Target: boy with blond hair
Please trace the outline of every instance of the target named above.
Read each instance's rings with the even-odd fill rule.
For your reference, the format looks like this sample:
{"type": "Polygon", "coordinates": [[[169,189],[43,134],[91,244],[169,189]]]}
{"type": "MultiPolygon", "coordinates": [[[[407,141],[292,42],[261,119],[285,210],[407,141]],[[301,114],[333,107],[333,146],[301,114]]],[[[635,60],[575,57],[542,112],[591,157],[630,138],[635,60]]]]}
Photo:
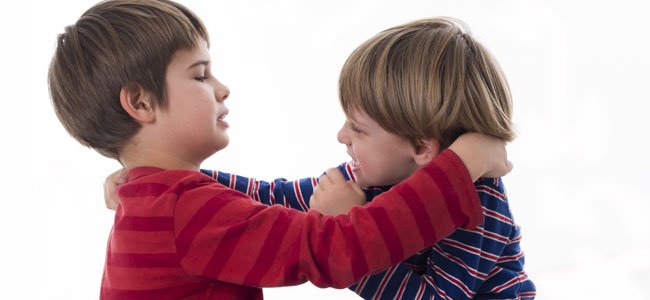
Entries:
{"type": "MultiPolygon", "coordinates": [[[[503,142],[477,134],[466,135],[426,166],[367,205],[353,208],[348,215],[324,216],[317,211],[302,212],[276,205],[269,206],[253,201],[244,194],[227,188],[198,171],[202,161],[228,145],[225,101],[230,91],[212,75],[207,31],[198,17],[185,7],[172,1],[132,0],[103,1],[92,7],[58,37],[58,43],[49,71],[49,87],[55,112],[66,129],[77,141],[121,162],[129,171],[128,182],[118,187],[119,204],[108,243],[100,299],[263,299],[261,287],[299,284],[308,280],[321,287],[345,287],[365,276],[396,264],[417,251],[433,244],[459,227],[471,229],[481,223],[483,217],[472,181],[489,171],[505,173],[507,169],[503,142]]],[[[364,201],[363,194],[354,184],[348,184],[334,168],[320,178],[321,185],[313,192],[312,205],[327,208],[333,203],[346,206],[364,201]]]]}
{"type": "MultiPolygon", "coordinates": [[[[378,196],[428,163],[463,133],[473,131],[510,141],[514,138],[511,120],[512,108],[510,92],[505,78],[496,61],[484,47],[474,39],[461,21],[450,18],[434,18],[416,21],[385,30],[362,44],[350,55],[341,71],[339,97],[348,120],[338,133],[338,140],[346,146],[352,161],[338,167],[350,179],[363,187],[368,199],[378,196]]],[[[459,229],[429,248],[381,273],[366,277],[349,288],[365,299],[528,299],[536,297],[535,286],[524,271],[524,255],[520,248],[520,231],[512,217],[501,178],[484,178],[475,182],[484,215],[484,222],[479,227],[459,229]]],[[[264,203],[280,203],[301,210],[307,210],[311,191],[316,182],[315,177],[289,182],[282,179],[266,182],[226,173],[202,170],[225,185],[246,193],[264,203]]],[[[322,211],[331,214],[347,213],[348,205],[322,211]]]]}

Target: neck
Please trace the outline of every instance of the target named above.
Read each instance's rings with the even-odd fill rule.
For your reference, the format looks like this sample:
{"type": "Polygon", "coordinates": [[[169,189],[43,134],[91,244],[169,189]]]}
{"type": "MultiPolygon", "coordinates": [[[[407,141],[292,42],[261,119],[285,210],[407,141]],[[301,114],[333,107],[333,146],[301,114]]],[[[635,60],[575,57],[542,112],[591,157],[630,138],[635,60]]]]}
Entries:
{"type": "Polygon", "coordinates": [[[164,169],[185,169],[198,171],[200,168],[201,160],[188,160],[179,155],[175,155],[167,151],[163,151],[153,148],[143,148],[132,144],[124,146],[120,153],[120,161],[126,169],[145,166],[156,167],[164,169]]]}

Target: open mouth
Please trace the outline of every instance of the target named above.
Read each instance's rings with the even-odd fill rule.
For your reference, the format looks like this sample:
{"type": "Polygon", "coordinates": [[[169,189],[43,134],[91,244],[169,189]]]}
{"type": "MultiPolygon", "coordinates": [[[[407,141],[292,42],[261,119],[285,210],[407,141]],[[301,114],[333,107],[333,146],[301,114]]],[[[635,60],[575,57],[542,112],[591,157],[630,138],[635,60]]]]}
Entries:
{"type": "Polygon", "coordinates": [[[358,171],[361,167],[359,162],[354,160],[350,161],[350,167],[351,167],[353,172],[354,172],[358,171]]]}
{"type": "Polygon", "coordinates": [[[228,111],[227,111],[222,114],[218,116],[217,121],[217,122],[219,126],[225,128],[229,128],[229,124],[225,121],[225,117],[228,115],[228,111]]]}

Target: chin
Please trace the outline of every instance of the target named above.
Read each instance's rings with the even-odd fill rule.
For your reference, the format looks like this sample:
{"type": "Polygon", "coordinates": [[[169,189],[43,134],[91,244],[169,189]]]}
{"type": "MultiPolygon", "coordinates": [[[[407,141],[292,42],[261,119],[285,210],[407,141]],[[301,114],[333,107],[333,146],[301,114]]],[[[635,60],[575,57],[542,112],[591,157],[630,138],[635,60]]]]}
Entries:
{"type": "Polygon", "coordinates": [[[356,178],[356,183],[359,187],[363,188],[374,187],[383,187],[390,186],[395,184],[397,183],[390,183],[393,181],[385,180],[369,180],[365,178],[359,176],[355,174],[356,178]]]}
{"type": "Polygon", "coordinates": [[[216,147],[214,153],[215,151],[215,153],[224,149],[230,144],[226,141],[226,142],[221,144],[216,147]]]}
{"type": "Polygon", "coordinates": [[[224,134],[224,135],[219,137],[215,140],[216,148],[219,148],[215,151],[223,150],[222,149],[226,148],[229,144],[229,136],[224,134]]]}
{"type": "Polygon", "coordinates": [[[229,142],[228,139],[223,140],[222,138],[222,140],[218,140],[206,145],[204,149],[210,153],[206,156],[208,157],[224,149],[228,146],[229,142]]]}
{"type": "Polygon", "coordinates": [[[361,176],[355,174],[355,180],[356,178],[355,184],[359,186],[361,188],[366,188],[374,186],[366,180],[364,179],[366,178],[360,177],[361,176]]]}

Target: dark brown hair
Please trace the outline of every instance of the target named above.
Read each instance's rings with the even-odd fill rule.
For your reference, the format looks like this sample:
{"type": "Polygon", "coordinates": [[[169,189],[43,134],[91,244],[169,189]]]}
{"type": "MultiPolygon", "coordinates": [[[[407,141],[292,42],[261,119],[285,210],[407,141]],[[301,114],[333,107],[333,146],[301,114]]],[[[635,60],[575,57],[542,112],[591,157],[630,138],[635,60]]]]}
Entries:
{"type": "Polygon", "coordinates": [[[118,159],[120,149],[141,127],[121,106],[119,96],[121,88],[137,84],[155,96],[154,105],[164,108],[166,104],[165,87],[165,71],[173,55],[178,50],[195,48],[200,38],[209,41],[207,31],[199,18],[187,8],[172,1],[138,0],[114,0],[100,2],[85,12],[75,24],[66,27],[64,32],[58,36],[58,44],[50,66],[48,79],[51,99],[57,116],[68,132],[82,144],[90,147],[108,157],[118,159]]]}

